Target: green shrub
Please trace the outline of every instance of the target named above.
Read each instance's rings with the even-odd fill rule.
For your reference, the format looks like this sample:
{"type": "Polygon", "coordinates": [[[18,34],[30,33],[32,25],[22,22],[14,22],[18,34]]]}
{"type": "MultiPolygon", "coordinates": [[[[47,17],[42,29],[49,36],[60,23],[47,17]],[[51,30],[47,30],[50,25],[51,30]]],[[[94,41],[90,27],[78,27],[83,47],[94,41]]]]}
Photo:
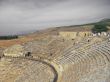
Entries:
{"type": "Polygon", "coordinates": [[[8,40],[13,39],[17,39],[19,37],[16,35],[11,35],[7,36],[0,36],[0,40],[8,40]]]}
{"type": "Polygon", "coordinates": [[[108,30],[107,26],[105,25],[107,24],[102,24],[98,23],[100,24],[95,24],[93,28],[92,27],[92,32],[95,33],[107,32],[108,30]]]}

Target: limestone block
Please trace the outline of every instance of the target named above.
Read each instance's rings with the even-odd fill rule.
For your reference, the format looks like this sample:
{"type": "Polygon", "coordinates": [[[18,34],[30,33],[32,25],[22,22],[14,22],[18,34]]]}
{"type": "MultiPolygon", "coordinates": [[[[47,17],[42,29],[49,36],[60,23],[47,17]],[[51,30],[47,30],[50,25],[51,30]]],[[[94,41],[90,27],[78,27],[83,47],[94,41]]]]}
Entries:
{"type": "Polygon", "coordinates": [[[59,33],[60,35],[61,36],[65,39],[75,39],[77,35],[77,32],[61,32],[59,33]]]}

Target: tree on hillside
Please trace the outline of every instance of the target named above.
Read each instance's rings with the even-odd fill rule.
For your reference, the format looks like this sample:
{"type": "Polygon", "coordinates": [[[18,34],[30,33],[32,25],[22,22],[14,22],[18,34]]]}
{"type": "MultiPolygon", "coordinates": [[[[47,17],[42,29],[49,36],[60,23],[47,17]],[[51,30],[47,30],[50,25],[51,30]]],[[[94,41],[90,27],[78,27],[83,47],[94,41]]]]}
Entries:
{"type": "Polygon", "coordinates": [[[95,33],[107,32],[108,30],[107,26],[105,25],[107,24],[95,24],[93,28],[92,27],[92,32],[95,33]]]}
{"type": "Polygon", "coordinates": [[[0,36],[0,40],[8,40],[13,39],[17,39],[19,37],[16,35],[11,35],[7,36],[0,36]]]}

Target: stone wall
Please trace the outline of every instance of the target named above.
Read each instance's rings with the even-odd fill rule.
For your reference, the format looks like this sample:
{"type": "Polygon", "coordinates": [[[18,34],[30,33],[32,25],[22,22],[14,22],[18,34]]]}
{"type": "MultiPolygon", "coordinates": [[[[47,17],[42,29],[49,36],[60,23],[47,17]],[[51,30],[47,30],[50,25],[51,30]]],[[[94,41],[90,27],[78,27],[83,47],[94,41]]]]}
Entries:
{"type": "Polygon", "coordinates": [[[95,36],[105,37],[105,36],[109,37],[110,36],[110,32],[105,32],[97,33],[95,34],[89,31],[80,32],[76,32],[72,31],[74,32],[68,31],[61,31],[63,32],[59,32],[59,36],[60,36],[67,40],[72,40],[77,38],[78,37],[82,38],[86,37],[95,36]]]}
{"type": "Polygon", "coordinates": [[[93,33],[88,31],[80,32],[71,32],[66,31],[62,32],[59,32],[59,35],[65,39],[74,39],[79,36],[79,37],[83,37],[81,38],[91,36],[93,35],[93,33]]]}
{"type": "Polygon", "coordinates": [[[75,39],[77,35],[77,32],[59,32],[59,35],[65,39],[75,39]]]}

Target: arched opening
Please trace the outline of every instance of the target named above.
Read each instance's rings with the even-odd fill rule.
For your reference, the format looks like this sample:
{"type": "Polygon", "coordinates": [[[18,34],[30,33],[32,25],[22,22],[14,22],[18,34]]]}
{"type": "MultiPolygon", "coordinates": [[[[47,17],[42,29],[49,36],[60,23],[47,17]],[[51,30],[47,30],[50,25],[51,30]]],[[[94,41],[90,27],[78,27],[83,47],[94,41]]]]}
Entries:
{"type": "Polygon", "coordinates": [[[31,52],[27,52],[27,54],[25,54],[25,57],[27,57],[31,56],[31,52]]]}

